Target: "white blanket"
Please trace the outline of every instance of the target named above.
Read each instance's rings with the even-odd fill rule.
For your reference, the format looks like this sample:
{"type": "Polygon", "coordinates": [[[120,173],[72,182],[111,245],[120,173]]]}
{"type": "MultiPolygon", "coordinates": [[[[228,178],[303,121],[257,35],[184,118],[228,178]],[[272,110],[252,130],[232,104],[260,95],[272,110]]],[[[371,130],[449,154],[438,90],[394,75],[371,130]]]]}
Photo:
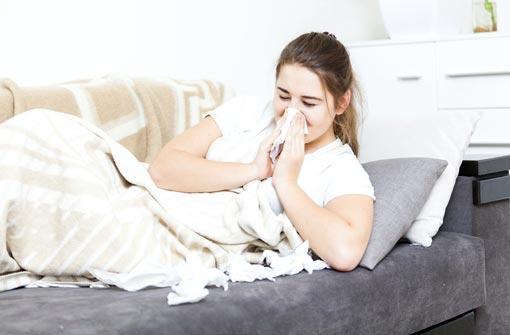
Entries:
{"type": "Polygon", "coordinates": [[[130,291],[138,290],[148,286],[171,286],[173,291],[167,296],[169,305],[199,301],[209,293],[205,287],[212,285],[228,288],[228,281],[250,281],[298,273],[304,269],[310,272],[328,267],[326,263],[311,259],[307,241],[302,240],[285,214],[274,215],[263,192],[259,192],[260,181],[253,181],[234,191],[203,193],[183,193],[162,190],[156,187],[145,168],[130,152],[88,121],[74,116],[45,109],[32,109],[0,124],[0,285],[0,291],[22,286],[70,286],[85,285],[95,287],[114,285],[130,291]]]}

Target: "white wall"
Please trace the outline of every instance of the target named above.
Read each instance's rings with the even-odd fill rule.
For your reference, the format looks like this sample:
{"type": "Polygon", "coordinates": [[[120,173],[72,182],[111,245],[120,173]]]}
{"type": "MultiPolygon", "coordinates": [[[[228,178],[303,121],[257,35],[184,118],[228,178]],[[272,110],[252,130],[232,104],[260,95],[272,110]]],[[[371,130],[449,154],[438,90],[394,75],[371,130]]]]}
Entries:
{"type": "Polygon", "coordinates": [[[386,36],[376,0],[257,0],[183,0],[179,1],[149,0],[74,0],[0,0],[0,77],[9,77],[22,86],[54,83],[76,79],[98,77],[109,73],[136,76],[168,76],[180,79],[195,79],[208,78],[222,81],[234,88],[237,94],[251,94],[270,95],[274,84],[274,69],[279,53],[285,44],[302,33],[310,31],[330,31],[344,42],[382,38],[386,36]]]}

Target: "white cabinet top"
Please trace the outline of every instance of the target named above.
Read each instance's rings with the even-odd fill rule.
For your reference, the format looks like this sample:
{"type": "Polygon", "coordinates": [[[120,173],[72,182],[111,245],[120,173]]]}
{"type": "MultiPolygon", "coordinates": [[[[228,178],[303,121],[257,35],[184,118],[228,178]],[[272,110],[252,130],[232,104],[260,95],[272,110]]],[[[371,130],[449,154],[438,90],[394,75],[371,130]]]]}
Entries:
{"type": "Polygon", "coordinates": [[[384,39],[363,41],[351,42],[345,43],[345,46],[350,49],[351,48],[364,47],[379,46],[390,45],[424,43],[430,43],[448,41],[471,40],[483,39],[498,38],[510,38],[510,34],[506,33],[505,34],[497,32],[487,32],[485,33],[475,33],[459,35],[443,36],[432,37],[428,38],[395,40],[389,39],[384,39]]]}

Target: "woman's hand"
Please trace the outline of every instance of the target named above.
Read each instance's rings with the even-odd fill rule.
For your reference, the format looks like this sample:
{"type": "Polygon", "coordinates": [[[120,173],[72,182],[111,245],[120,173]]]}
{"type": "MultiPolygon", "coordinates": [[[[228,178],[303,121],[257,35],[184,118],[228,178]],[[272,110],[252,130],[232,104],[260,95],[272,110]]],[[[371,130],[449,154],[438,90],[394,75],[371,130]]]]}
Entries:
{"type": "Polygon", "coordinates": [[[274,168],[270,155],[271,148],[274,142],[280,133],[283,123],[287,115],[287,111],[285,111],[283,115],[277,123],[275,128],[271,134],[263,140],[259,147],[257,154],[254,160],[251,164],[256,172],[256,179],[261,180],[265,179],[272,176],[274,168]]]}
{"type": "Polygon", "coordinates": [[[305,147],[304,138],[304,116],[300,113],[295,116],[296,117],[292,120],[290,128],[284,143],[283,149],[275,164],[274,170],[272,178],[273,185],[277,188],[280,183],[297,183],[299,175],[304,158],[304,151],[305,147]]]}

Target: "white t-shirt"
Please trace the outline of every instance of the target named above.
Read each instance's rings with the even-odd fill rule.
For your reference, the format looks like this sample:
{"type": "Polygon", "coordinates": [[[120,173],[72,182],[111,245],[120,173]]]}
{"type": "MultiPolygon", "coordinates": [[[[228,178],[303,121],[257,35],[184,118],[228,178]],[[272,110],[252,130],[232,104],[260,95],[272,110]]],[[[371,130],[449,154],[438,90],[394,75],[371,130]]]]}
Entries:
{"type": "MultiPolygon", "coordinates": [[[[212,116],[223,134],[211,144],[206,155],[207,159],[219,161],[249,163],[255,159],[259,147],[262,141],[271,134],[276,125],[271,100],[267,101],[255,96],[238,96],[228,101],[203,116],[212,116]]],[[[375,200],[374,190],[368,175],[348,144],[344,144],[338,138],[328,144],[310,153],[305,153],[304,159],[298,179],[298,184],[319,206],[323,207],[332,199],[339,196],[349,194],[365,194],[375,200]]],[[[274,188],[271,177],[262,181],[261,185],[265,190],[272,208],[276,214],[282,213],[283,209],[274,188]]]]}

